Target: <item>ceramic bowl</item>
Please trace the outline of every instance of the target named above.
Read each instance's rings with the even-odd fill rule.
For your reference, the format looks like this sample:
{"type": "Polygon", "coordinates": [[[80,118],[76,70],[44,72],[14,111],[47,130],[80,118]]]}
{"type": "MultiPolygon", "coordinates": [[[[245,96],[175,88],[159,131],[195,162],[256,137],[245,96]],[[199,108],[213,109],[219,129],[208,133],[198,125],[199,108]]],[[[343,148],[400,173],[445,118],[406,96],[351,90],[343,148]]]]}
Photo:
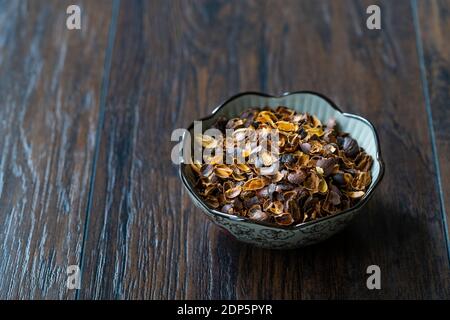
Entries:
{"type": "MultiPolygon", "coordinates": [[[[380,150],[378,137],[374,127],[368,120],[356,115],[342,112],[330,99],[318,93],[302,91],[284,94],[280,96],[275,96],[254,92],[241,93],[232,97],[214,109],[211,115],[197,121],[202,121],[203,130],[209,129],[218,116],[235,117],[248,108],[258,106],[267,106],[275,108],[280,105],[294,109],[299,112],[307,112],[316,116],[324,123],[330,118],[335,118],[338,126],[341,130],[350,134],[367,153],[371,155],[374,161],[371,171],[372,181],[365,195],[357,205],[345,211],[329,216],[308,222],[286,227],[280,227],[221,212],[208,207],[194,189],[194,176],[189,164],[180,163],[179,172],[182,182],[195,205],[201,209],[214,223],[230,232],[238,240],[262,247],[276,249],[284,249],[295,248],[313,244],[323,241],[344,228],[358,214],[364,211],[364,208],[383,176],[384,168],[380,150]]],[[[193,148],[184,135],[181,148],[193,148]]],[[[193,123],[188,130],[193,137],[193,123]]]]}

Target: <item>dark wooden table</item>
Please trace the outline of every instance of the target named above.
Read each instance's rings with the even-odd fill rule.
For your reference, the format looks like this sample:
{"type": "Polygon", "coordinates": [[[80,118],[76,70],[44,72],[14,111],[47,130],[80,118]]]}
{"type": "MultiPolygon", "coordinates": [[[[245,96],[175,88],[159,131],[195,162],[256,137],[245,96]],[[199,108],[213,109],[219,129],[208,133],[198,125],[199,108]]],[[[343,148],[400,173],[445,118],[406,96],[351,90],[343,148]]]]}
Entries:
{"type": "Polygon", "coordinates": [[[15,1],[0,1],[0,298],[43,299],[215,299],[219,298],[262,299],[343,299],[450,298],[448,226],[450,199],[450,1],[285,1],[15,1]],[[320,244],[292,251],[269,251],[242,244],[228,237],[195,208],[180,184],[176,167],[170,160],[172,130],[210,113],[215,105],[237,92],[250,90],[278,94],[286,91],[315,90],[330,96],[345,111],[359,114],[373,121],[379,132],[386,169],[384,180],[365,211],[343,232],[320,244]],[[66,29],[66,6],[75,3],[81,7],[81,30],[66,29]],[[366,7],[372,3],[381,6],[381,30],[366,29],[366,7]],[[382,290],[366,289],[366,267],[373,264],[380,265],[382,290]],[[82,273],[81,290],[67,289],[67,266],[79,265],[82,273]]]}

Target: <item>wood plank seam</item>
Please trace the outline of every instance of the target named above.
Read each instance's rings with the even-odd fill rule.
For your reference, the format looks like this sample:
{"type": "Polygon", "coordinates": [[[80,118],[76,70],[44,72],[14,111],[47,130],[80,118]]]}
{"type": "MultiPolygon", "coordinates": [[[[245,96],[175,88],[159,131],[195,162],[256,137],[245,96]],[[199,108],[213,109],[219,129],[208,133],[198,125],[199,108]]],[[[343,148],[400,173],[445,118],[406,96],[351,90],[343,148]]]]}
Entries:
{"type": "Polygon", "coordinates": [[[430,102],[430,98],[427,75],[422,42],[418,12],[417,0],[410,0],[413,19],[413,23],[415,31],[417,52],[418,53],[420,73],[425,106],[430,137],[434,165],[436,173],[436,181],[439,197],[443,228],[443,232],[445,237],[448,259],[450,265],[450,244],[448,228],[448,224],[446,216],[446,210],[444,200],[444,195],[442,186],[441,173],[434,129],[432,111],[430,102]]]}
{"type": "MultiPolygon", "coordinates": [[[[111,16],[111,20],[108,33],[108,42],[106,50],[103,71],[103,77],[101,87],[99,106],[99,112],[97,128],[95,139],[95,146],[88,193],[88,200],[86,208],[85,220],[81,247],[80,260],[80,273],[82,279],[84,268],[84,258],[85,244],[87,240],[90,214],[92,204],[95,182],[97,163],[102,130],[104,122],[106,105],[106,99],[109,87],[109,81],[113,49],[117,26],[117,21],[120,8],[120,0],[114,0],[111,16]]],[[[75,296],[75,300],[80,300],[80,293],[81,289],[78,289],[75,296]]]]}

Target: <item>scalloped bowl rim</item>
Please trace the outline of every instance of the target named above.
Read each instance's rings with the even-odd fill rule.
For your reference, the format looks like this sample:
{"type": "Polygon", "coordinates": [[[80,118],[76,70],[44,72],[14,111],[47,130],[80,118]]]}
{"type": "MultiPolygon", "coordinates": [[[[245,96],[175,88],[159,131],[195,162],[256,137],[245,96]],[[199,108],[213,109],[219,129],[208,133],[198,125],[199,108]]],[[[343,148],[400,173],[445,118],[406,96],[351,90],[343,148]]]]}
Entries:
{"type": "MultiPolygon", "coordinates": [[[[182,167],[187,165],[181,162],[179,166],[179,175],[185,187],[191,196],[193,196],[202,207],[202,209],[210,213],[235,222],[254,224],[279,230],[297,230],[335,218],[358,210],[366,204],[371,197],[374,191],[384,176],[385,166],[381,154],[379,139],[377,131],[370,121],[360,116],[353,114],[344,112],[328,97],[320,93],[312,91],[302,91],[286,92],[278,96],[268,94],[260,92],[248,91],[236,94],[221,103],[213,110],[211,114],[196,121],[204,122],[213,118],[217,113],[221,109],[234,100],[246,95],[254,95],[266,98],[273,98],[277,99],[292,95],[305,94],[314,95],[326,101],[328,105],[337,111],[343,116],[349,118],[353,118],[366,124],[372,130],[375,139],[376,153],[376,160],[379,164],[379,173],[375,182],[371,185],[362,199],[354,206],[344,211],[308,222],[304,222],[291,226],[282,227],[269,223],[252,220],[248,218],[225,213],[208,207],[201,198],[195,191],[186,177],[182,167]]],[[[187,129],[187,133],[192,130],[194,123],[193,121],[187,129]]],[[[186,132],[182,137],[181,145],[184,146],[186,132]]]]}

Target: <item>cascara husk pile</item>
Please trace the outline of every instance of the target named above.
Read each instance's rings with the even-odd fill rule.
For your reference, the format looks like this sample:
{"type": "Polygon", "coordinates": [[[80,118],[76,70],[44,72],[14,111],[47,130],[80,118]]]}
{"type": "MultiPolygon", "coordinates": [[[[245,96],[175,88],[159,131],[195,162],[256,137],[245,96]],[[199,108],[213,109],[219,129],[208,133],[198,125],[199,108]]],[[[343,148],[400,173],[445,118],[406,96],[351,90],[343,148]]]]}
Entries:
{"type": "Polygon", "coordinates": [[[204,163],[195,162],[191,164],[196,180],[195,189],[207,205],[219,211],[281,226],[288,226],[310,221],[334,214],[353,207],[364,196],[371,181],[370,171],[373,160],[348,133],[338,132],[334,118],[329,120],[325,126],[317,117],[280,106],[274,110],[269,108],[252,108],[242,113],[239,117],[230,119],[220,117],[213,126],[223,133],[223,139],[202,134],[193,138],[202,146],[203,150],[220,146],[225,150],[240,154],[245,161],[241,162],[235,160],[230,164],[225,164],[225,153],[202,158],[204,163]],[[278,135],[278,153],[276,157],[270,152],[270,142],[266,152],[260,150],[259,163],[250,159],[253,152],[249,137],[255,137],[254,131],[259,140],[268,130],[275,130],[278,135]],[[226,129],[233,129],[232,138],[226,138],[226,129]],[[274,164],[278,166],[277,170],[271,170],[274,164]]]}

